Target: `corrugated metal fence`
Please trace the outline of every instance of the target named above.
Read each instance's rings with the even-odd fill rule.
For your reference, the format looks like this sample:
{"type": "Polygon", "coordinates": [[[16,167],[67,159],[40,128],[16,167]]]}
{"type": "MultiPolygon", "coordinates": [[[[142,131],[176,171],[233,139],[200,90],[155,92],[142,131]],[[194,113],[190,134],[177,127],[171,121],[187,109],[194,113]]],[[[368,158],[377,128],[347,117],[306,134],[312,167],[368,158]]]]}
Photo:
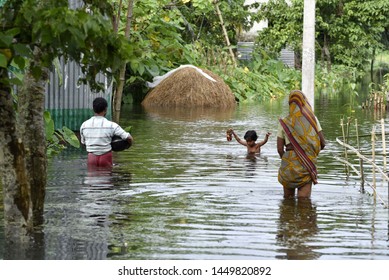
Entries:
{"type": "MultiPolygon", "coordinates": [[[[100,96],[106,98],[109,104],[111,103],[112,83],[107,77],[101,74],[97,76],[97,81],[104,83],[104,91],[98,92],[93,92],[88,85],[80,84],[78,82],[79,78],[83,76],[80,66],[76,63],[72,61],[65,62],[62,58],[59,64],[61,66],[50,73],[50,79],[46,86],[45,109],[50,112],[54,121],[56,130],[65,126],[75,131],[79,130],[80,124],[93,115],[92,107],[92,103],[95,98],[100,96]]],[[[110,105],[107,117],[111,117],[110,105]]]]}
{"type": "MultiPolygon", "coordinates": [[[[238,42],[237,47],[238,54],[238,58],[242,60],[251,60],[252,56],[252,53],[254,49],[254,42],[238,42]]],[[[294,68],[294,51],[288,48],[286,48],[281,50],[281,53],[279,59],[281,61],[287,66],[291,68],[294,68]]]]}

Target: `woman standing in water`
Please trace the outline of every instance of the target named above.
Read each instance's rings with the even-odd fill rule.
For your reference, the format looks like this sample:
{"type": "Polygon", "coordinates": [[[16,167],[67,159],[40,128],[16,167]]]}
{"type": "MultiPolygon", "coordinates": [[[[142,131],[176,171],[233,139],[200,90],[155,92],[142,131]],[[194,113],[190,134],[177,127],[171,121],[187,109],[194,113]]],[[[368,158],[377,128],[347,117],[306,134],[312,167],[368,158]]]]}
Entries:
{"type": "Polygon", "coordinates": [[[297,188],[297,196],[302,197],[309,198],[311,194],[312,183],[317,184],[317,172],[316,167],[317,157],[319,153],[325,146],[325,141],[320,124],[304,94],[298,90],[293,90],[289,96],[289,115],[284,118],[279,119],[279,123],[277,135],[277,150],[281,160],[281,164],[278,175],[278,181],[283,185],[284,191],[284,197],[291,197],[295,196],[295,191],[297,188]]]}

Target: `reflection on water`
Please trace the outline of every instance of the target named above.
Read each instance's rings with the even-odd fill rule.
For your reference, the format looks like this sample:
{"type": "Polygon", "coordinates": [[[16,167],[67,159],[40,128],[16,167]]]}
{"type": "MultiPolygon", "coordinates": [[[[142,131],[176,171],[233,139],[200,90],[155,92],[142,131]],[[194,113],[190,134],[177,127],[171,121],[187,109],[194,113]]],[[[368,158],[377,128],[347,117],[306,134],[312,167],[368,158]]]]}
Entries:
{"type": "Polygon", "coordinates": [[[244,161],[245,165],[246,172],[245,173],[245,177],[255,177],[257,173],[256,172],[257,166],[258,164],[265,165],[268,161],[267,156],[261,155],[262,154],[247,153],[244,161]]]}
{"type": "MultiPolygon", "coordinates": [[[[339,117],[347,113],[341,102],[322,97],[316,104],[316,110],[328,141],[326,149],[321,153],[318,160],[319,184],[314,186],[311,199],[304,201],[283,199],[283,190],[277,179],[280,161],[276,148],[277,117],[283,116],[286,109],[286,102],[271,102],[261,105],[240,105],[232,111],[203,110],[146,112],[140,107],[124,108],[122,126],[133,126],[134,145],[128,150],[114,154],[114,166],[111,172],[89,172],[86,165],[87,156],[84,151],[71,149],[49,161],[48,181],[43,228],[23,248],[9,244],[0,250],[1,258],[18,259],[243,259],[388,259],[388,210],[375,200],[371,193],[360,193],[359,179],[344,174],[344,165],[334,160],[334,155],[341,154],[342,150],[334,139],[340,135],[339,117]],[[261,138],[268,131],[272,133],[267,144],[262,147],[260,155],[248,156],[246,147],[225,140],[225,130],[231,127],[240,135],[250,129],[255,129],[261,138]]],[[[369,131],[375,119],[363,112],[357,110],[352,114],[359,119],[362,130],[369,131]]],[[[383,197],[387,197],[387,185],[377,188],[383,197]]],[[[6,230],[0,227],[0,234],[6,230]]],[[[0,235],[1,242],[6,239],[0,235]]]]}
{"type": "Polygon", "coordinates": [[[282,254],[276,258],[294,260],[313,259],[317,259],[320,257],[320,253],[315,252],[309,244],[309,240],[318,233],[316,208],[312,203],[311,199],[305,199],[285,198],[280,205],[280,216],[278,226],[277,240],[281,246],[282,249],[279,250],[282,254]]]}
{"type": "Polygon", "coordinates": [[[110,188],[114,187],[112,180],[112,170],[92,170],[88,169],[87,177],[86,175],[83,183],[86,185],[90,185],[91,187],[104,188],[110,188]]]}
{"type": "Polygon", "coordinates": [[[149,106],[146,108],[144,108],[145,112],[149,117],[154,118],[160,118],[176,120],[194,121],[204,119],[219,120],[223,120],[231,118],[234,114],[235,110],[235,107],[218,109],[206,107],[186,107],[188,108],[175,107],[171,108],[167,107],[149,106]]]}

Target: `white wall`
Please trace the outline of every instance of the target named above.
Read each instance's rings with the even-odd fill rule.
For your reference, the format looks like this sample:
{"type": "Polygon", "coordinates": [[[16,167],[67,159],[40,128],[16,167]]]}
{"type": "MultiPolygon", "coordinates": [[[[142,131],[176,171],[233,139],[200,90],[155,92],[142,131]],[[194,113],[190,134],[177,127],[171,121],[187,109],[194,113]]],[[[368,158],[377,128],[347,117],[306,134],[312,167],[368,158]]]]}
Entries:
{"type": "MultiPolygon", "coordinates": [[[[246,32],[245,31],[243,37],[255,37],[257,33],[257,31],[262,30],[262,29],[267,27],[267,21],[262,21],[260,22],[256,22],[250,30],[246,32]]],[[[255,3],[267,2],[267,0],[246,0],[245,3],[245,5],[249,5],[255,3]]],[[[254,11],[256,10],[251,10],[254,11]]]]}

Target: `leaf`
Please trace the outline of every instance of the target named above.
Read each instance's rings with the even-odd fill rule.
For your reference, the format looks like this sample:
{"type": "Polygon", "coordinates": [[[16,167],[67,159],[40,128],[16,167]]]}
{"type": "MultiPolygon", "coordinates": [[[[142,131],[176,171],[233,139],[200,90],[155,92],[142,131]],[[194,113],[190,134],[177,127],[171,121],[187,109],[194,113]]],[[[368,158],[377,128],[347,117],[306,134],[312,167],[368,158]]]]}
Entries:
{"type": "Polygon", "coordinates": [[[12,28],[8,30],[7,29],[5,33],[10,36],[14,37],[20,33],[20,28],[12,28]]]}
{"type": "Polygon", "coordinates": [[[25,69],[25,66],[26,62],[24,58],[20,56],[15,56],[14,59],[15,64],[17,65],[19,69],[25,69]]]}
{"type": "Polygon", "coordinates": [[[44,112],[45,131],[46,135],[46,139],[49,141],[53,141],[53,136],[55,132],[54,126],[54,122],[51,117],[50,113],[47,111],[44,112]]]}
{"type": "Polygon", "coordinates": [[[139,65],[139,61],[137,60],[133,60],[131,61],[130,62],[130,66],[133,72],[134,70],[134,72],[137,71],[139,65]]]}
{"type": "Polygon", "coordinates": [[[0,54],[0,67],[5,68],[7,68],[7,59],[5,55],[1,53],[0,54]]]}
{"type": "Polygon", "coordinates": [[[63,83],[63,74],[61,69],[60,62],[58,57],[56,57],[53,61],[54,66],[57,74],[58,76],[59,81],[59,85],[62,85],[63,83]]]}
{"type": "Polygon", "coordinates": [[[137,77],[136,76],[132,76],[125,82],[130,84],[136,81],[137,77]]]}
{"type": "Polygon", "coordinates": [[[72,146],[76,148],[78,148],[80,147],[80,143],[77,137],[73,131],[68,128],[64,126],[62,129],[62,135],[65,141],[72,146]]]}
{"type": "Polygon", "coordinates": [[[22,56],[29,57],[33,56],[32,55],[32,53],[30,49],[27,45],[23,44],[14,44],[13,47],[16,53],[22,56]]]}
{"type": "Polygon", "coordinates": [[[4,33],[0,33],[0,48],[8,47],[12,44],[13,36],[5,35],[4,33]]]}
{"type": "Polygon", "coordinates": [[[149,73],[151,75],[154,77],[154,76],[158,76],[159,74],[159,68],[158,66],[154,64],[155,65],[151,65],[151,67],[146,66],[146,69],[149,73]]]}
{"type": "Polygon", "coordinates": [[[143,75],[145,70],[144,64],[140,63],[142,64],[139,64],[138,69],[138,73],[141,75],[143,75]]]}
{"type": "Polygon", "coordinates": [[[39,67],[33,67],[35,66],[31,67],[31,72],[34,78],[36,79],[40,79],[40,78],[42,74],[42,69],[39,67]]]}
{"type": "Polygon", "coordinates": [[[14,85],[21,86],[23,85],[23,81],[21,79],[14,77],[16,78],[13,78],[9,79],[10,83],[14,85]]]}

